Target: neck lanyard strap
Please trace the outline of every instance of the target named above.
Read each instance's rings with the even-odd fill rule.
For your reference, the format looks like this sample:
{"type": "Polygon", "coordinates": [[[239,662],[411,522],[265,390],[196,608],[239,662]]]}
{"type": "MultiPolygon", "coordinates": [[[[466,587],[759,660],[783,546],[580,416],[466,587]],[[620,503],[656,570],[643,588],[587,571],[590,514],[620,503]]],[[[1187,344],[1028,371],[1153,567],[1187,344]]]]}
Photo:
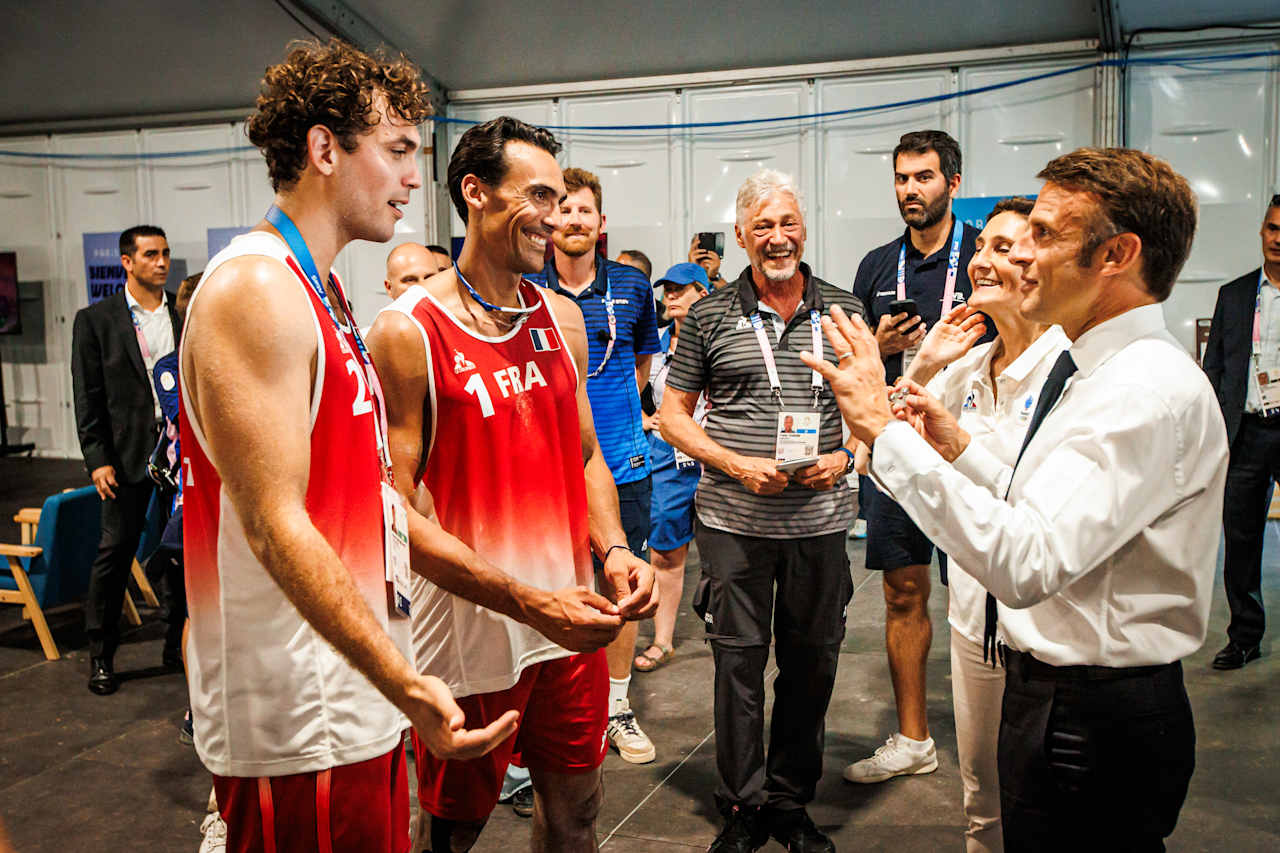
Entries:
{"type": "Polygon", "coordinates": [[[540,307],[541,301],[529,307],[505,307],[495,305],[482,298],[461,272],[455,260],[453,266],[458,279],[464,286],[471,298],[487,311],[518,315],[518,320],[521,321],[525,319],[540,307]]]}
{"type": "Polygon", "coordinates": [[[610,283],[606,269],[605,273],[606,281],[606,292],[604,300],[608,329],[608,340],[603,358],[595,370],[589,373],[587,378],[593,378],[601,374],[613,353],[617,338],[617,321],[610,283]]]}
{"type": "MultiPolygon", "coordinates": [[[[133,325],[138,342],[141,354],[145,362],[151,361],[152,354],[133,306],[128,306],[131,320],[133,325]]],[[[162,306],[165,304],[162,300],[162,306]]],[[[141,310],[140,306],[137,310],[141,310]]]]}
{"type": "Polygon", "coordinates": [[[360,355],[367,384],[374,408],[375,437],[378,451],[387,481],[394,484],[389,448],[386,438],[388,427],[382,389],[367,349],[358,328],[351,315],[340,287],[331,273],[329,279],[339,296],[343,319],[339,318],[318,273],[314,260],[304,239],[289,216],[273,204],[264,218],[280,233],[302,270],[312,290],[325,309],[340,337],[348,329],[360,355]]]}
{"type": "MultiPolygon", "coordinates": [[[[942,316],[946,315],[953,307],[955,290],[958,274],[958,265],[963,234],[963,224],[953,219],[951,244],[948,262],[948,267],[942,302],[942,316]]],[[[906,244],[905,238],[903,244],[900,248],[897,270],[897,299],[906,300],[905,276],[906,244]]]]}
{"type": "MultiPolygon", "coordinates": [[[[771,343],[758,309],[751,314],[750,319],[765,365],[771,388],[771,394],[780,406],[782,405],[782,390],[771,343]]],[[[821,316],[817,309],[811,309],[809,313],[812,351],[818,359],[823,357],[823,349],[821,325],[821,316]]],[[[812,371],[811,386],[813,397],[813,406],[817,408],[822,391],[823,383],[822,375],[816,371],[812,371]]]]}
{"type": "Polygon", "coordinates": [[[1252,354],[1256,359],[1261,356],[1262,351],[1261,342],[1261,291],[1268,281],[1265,271],[1261,269],[1255,301],[1255,309],[1252,327],[1252,354]]]}

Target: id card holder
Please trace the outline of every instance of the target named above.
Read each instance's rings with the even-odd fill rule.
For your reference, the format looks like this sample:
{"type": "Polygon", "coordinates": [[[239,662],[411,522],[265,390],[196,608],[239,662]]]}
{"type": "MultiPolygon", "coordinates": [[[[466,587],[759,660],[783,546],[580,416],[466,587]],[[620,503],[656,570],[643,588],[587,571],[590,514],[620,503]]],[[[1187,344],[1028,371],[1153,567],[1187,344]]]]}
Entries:
{"type": "Polygon", "coordinates": [[[818,456],[820,413],[815,411],[793,411],[779,411],[777,426],[775,460],[779,462],[793,462],[799,460],[816,460],[818,456]]]}
{"type": "Polygon", "coordinates": [[[410,567],[407,511],[403,497],[389,484],[384,481],[381,485],[381,493],[384,521],[384,547],[386,580],[391,591],[390,614],[393,618],[406,618],[410,616],[410,567]]]}
{"type": "Polygon", "coordinates": [[[685,470],[693,467],[697,464],[697,460],[677,449],[673,448],[677,470],[685,470]]]}
{"type": "Polygon", "coordinates": [[[1280,414],[1280,368],[1269,370],[1256,370],[1255,377],[1257,383],[1263,416],[1272,417],[1280,414]]]}
{"type": "Polygon", "coordinates": [[[905,373],[907,369],[915,358],[921,348],[917,345],[908,348],[903,351],[902,372],[905,373]]]}

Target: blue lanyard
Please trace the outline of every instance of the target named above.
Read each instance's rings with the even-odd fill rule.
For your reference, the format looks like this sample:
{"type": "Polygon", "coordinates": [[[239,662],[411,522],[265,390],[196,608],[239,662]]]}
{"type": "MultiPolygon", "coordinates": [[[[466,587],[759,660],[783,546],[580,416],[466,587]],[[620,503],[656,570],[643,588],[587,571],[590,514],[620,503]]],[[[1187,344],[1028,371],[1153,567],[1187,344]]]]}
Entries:
{"type": "Polygon", "coordinates": [[[604,299],[604,306],[606,311],[609,337],[604,355],[602,360],[595,370],[589,373],[587,378],[595,378],[602,373],[612,354],[617,340],[617,323],[610,281],[606,269],[605,273],[606,283],[606,293],[604,299]]]}
{"type": "Polygon", "coordinates": [[[519,315],[517,322],[521,322],[540,307],[541,301],[530,307],[504,307],[495,305],[483,299],[463,275],[455,260],[453,265],[457,278],[464,286],[471,298],[487,311],[519,315]]]}
{"type": "MultiPolygon", "coordinates": [[[[963,224],[953,218],[951,246],[948,263],[948,268],[942,303],[941,316],[945,316],[953,308],[955,287],[958,274],[958,265],[963,234],[963,224]]],[[[897,299],[902,300],[906,299],[905,278],[906,242],[908,238],[904,238],[899,255],[897,270],[897,299]]]]}
{"type": "MultiPolygon", "coordinates": [[[[390,454],[385,437],[387,428],[381,387],[367,349],[357,326],[351,317],[344,298],[342,307],[346,325],[338,318],[326,289],[320,279],[314,260],[304,239],[289,216],[273,204],[264,217],[281,235],[299,264],[313,291],[323,306],[340,336],[345,328],[349,328],[362,360],[371,398],[375,407],[374,420],[376,442],[388,482],[393,482],[390,454]]],[[[342,291],[330,273],[330,280],[341,297],[342,291]]]]}

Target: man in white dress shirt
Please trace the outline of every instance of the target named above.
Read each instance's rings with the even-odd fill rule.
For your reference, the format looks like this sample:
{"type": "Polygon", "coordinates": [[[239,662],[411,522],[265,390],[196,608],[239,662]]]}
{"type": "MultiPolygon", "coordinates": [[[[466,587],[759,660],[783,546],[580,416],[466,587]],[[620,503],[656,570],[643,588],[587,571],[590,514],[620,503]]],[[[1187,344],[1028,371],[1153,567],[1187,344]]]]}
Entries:
{"type": "Polygon", "coordinates": [[[824,369],[854,435],[872,447],[871,474],[927,534],[999,599],[999,622],[1009,648],[998,757],[1006,850],[1160,850],[1174,828],[1194,766],[1194,727],[1178,661],[1200,647],[1206,634],[1227,458],[1226,428],[1207,378],[1165,329],[1161,308],[1189,252],[1196,221],[1195,201],[1186,180],[1149,154],[1123,149],[1081,149],[1053,160],[1038,176],[1046,180],[1025,232],[1009,255],[1023,270],[1022,314],[1041,323],[1059,323],[1072,342],[1044,384],[1021,456],[1012,468],[973,442],[938,401],[913,384],[897,408],[905,423],[891,414],[874,337],[857,318],[825,323],[842,366],[824,369]]]}

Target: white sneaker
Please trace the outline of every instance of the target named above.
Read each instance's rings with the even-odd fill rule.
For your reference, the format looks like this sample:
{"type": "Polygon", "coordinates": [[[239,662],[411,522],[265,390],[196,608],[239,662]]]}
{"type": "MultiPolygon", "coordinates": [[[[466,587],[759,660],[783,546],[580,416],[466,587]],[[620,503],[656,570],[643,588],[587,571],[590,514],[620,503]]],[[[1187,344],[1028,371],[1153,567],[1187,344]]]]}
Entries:
{"type": "Polygon", "coordinates": [[[935,744],[931,737],[924,742],[912,741],[899,733],[895,733],[869,757],[849,765],[843,770],[843,779],[856,783],[876,783],[901,775],[916,775],[930,773],[938,769],[935,744]]]}
{"type": "Polygon", "coordinates": [[[226,843],[227,829],[226,825],[217,812],[213,812],[206,815],[201,825],[200,830],[204,836],[198,853],[223,853],[226,849],[226,843]]]}
{"type": "Polygon", "coordinates": [[[606,734],[608,741],[618,752],[620,757],[629,763],[642,764],[654,761],[656,757],[656,750],[652,742],[639,726],[629,705],[629,700],[622,700],[617,707],[617,713],[610,715],[606,734]]]}

